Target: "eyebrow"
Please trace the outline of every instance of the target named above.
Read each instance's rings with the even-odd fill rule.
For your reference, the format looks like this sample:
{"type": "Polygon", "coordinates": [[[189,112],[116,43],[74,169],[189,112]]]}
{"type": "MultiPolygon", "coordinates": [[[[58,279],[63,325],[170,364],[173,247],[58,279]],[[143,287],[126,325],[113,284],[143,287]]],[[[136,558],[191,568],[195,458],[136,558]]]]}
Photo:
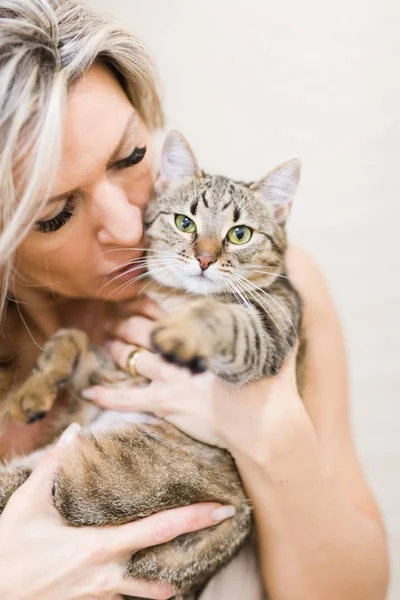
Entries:
{"type": "MultiPolygon", "coordinates": [[[[106,164],[106,168],[110,168],[115,162],[117,157],[121,150],[124,146],[129,135],[138,117],[136,111],[133,110],[128,120],[125,128],[121,138],[116,147],[109,158],[106,164]]],[[[55,202],[59,202],[69,196],[75,194],[79,191],[79,188],[75,188],[59,195],[52,197],[48,199],[47,204],[51,204],[55,202]]]]}

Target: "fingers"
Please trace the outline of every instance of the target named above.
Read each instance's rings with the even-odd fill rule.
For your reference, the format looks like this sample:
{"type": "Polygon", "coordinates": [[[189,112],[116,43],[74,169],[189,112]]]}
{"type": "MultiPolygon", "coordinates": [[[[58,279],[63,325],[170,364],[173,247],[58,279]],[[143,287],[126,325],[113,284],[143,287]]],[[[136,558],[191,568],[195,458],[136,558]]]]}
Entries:
{"type": "MultiPolygon", "coordinates": [[[[136,370],[139,374],[148,379],[154,381],[167,381],[169,378],[177,375],[178,368],[165,362],[160,356],[146,350],[140,350],[136,358],[135,365],[136,370]]],[[[133,349],[132,345],[116,340],[107,344],[108,350],[114,360],[122,369],[126,368],[128,358],[133,349]]]]}
{"type": "Polygon", "coordinates": [[[125,597],[125,596],[158,600],[168,599],[176,595],[176,591],[172,586],[167,584],[147,582],[143,581],[125,578],[117,590],[121,594],[125,597]]]}
{"type": "Polygon", "coordinates": [[[116,337],[130,344],[133,344],[147,348],[151,348],[150,337],[154,325],[153,321],[141,316],[136,316],[126,319],[119,320],[107,326],[107,332],[111,335],[116,337]]]}
{"type": "MultiPolygon", "coordinates": [[[[184,385],[185,378],[190,379],[190,373],[163,361],[161,357],[145,350],[141,350],[137,355],[135,367],[139,374],[152,382],[147,387],[119,388],[110,388],[99,386],[94,386],[81,392],[82,396],[102,407],[125,412],[137,411],[142,412],[150,412],[161,418],[168,417],[168,411],[173,410],[173,403],[164,401],[168,398],[168,389],[165,385],[166,382],[179,380],[184,385]]],[[[110,351],[114,359],[121,367],[125,368],[127,358],[133,347],[118,342],[113,342],[110,346],[110,351]]]]}
{"type": "Polygon", "coordinates": [[[216,503],[203,503],[165,511],[137,521],[116,527],[99,530],[99,536],[101,535],[103,547],[107,547],[111,555],[131,553],[153,546],[165,543],[183,534],[210,527],[234,515],[236,511],[233,506],[222,506],[216,503]]]}
{"type": "Polygon", "coordinates": [[[81,395],[103,408],[124,412],[145,412],[152,413],[160,417],[162,416],[156,406],[154,401],[154,397],[152,393],[153,386],[150,385],[144,388],[110,388],[98,386],[94,386],[81,392],[81,395]]]}
{"type": "Polygon", "coordinates": [[[164,310],[160,307],[158,303],[154,301],[145,295],[142,296],[131,301],[123,303],[120,314],[122,318],[127,318],[133,315],[140,315],[149,319],[153,320],[157,320],[161,318],[166,314],[164,310]]]}
{"type": "MultiPolygon", "coordinates": [[[[129,356],[138,346],[133,346],[124,342],[118,340],[107,343],[107,349],[110,354],[114,360],[123,370],[126,369],[127,364],[127,360],[129,356]]],[[[143,359],[143,355],[148,354],[154,356],[147,350],[140,350],[141,363],[143,359]]],[[[138,368],[139,354],[138,354],[135,366],[136,370],[142,375],[143,374],[138,368]]]]}

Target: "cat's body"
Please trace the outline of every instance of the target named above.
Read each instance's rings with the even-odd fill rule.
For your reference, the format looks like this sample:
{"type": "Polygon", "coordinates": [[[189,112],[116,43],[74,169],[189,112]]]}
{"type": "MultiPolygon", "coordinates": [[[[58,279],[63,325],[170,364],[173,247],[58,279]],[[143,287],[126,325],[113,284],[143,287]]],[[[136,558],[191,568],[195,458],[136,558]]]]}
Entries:
{"type": "MultiPolygon", "coordinates": [[[[165,145],[156,195],[146,210],[146,269],[155,282],[145,291],[171,313],[154,327],[152,339],[153,348],[169,361],[198,373],[207,370],[233,384],[240,385],[277,374],[296,339],[301,323],[301,300],[287,276],[284,261],[286,242],[284,224],[298,177],[298,162],[285,164],[259,183],[249,186],[200,172],[189,148],[181,136],[171,133],[165,145]]],[[[129,565],[128,574],[140,578],[173,582],[183,594],[195,594],[217,569],[236,553],[251,532],[251,511],[232,458],[226,451],[197,442],[166,423],[146,417],[141,425],[123,423],[124,416],[102,413],[79,397],[79,391],[94,383],[124,381],[125,377],[102,352],[92,347],[84,333],[65,329],[51,338],[31,375],[23,385],[7,394],[14,419],[24,422],[31,422],[45,415],[54,401],[58,388],[66,383],[76,392],[75,404],[65,408],[60,432],[72,421],[90,422],[91,430],[63,464],[54,488],[55,503],[63,516],[74,525],[100,525],[130,521],[164,509],[204,501],[215,501],[234,505],[238,511],[233,518],[211,529],[183,536],[169,543],[137,553],[129,565]]],[[[31,467],[28,461],[19,459],[0,469],[0,510],[4,507],[10,495],[28,477],[31,467]]],[[[137,414],[126,419],[137,420],[137,414]]]]}

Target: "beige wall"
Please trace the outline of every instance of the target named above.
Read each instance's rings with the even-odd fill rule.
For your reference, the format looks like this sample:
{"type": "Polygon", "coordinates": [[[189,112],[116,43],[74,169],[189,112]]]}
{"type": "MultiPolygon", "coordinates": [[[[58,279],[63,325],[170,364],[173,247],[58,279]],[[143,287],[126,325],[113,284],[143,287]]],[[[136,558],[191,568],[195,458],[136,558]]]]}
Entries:
{"type": "Polygon", "coordinates": [[[394,566],[391,600],[400,599],[400,470],[399,413],[400,365],[399,336],[400,283],[398,230],[400,225],[400,3],[396,0],[322,2],[318,0],[247,0],[243,2],[226,0],[92,0],[97,7],[115,13],[145,41],[154,54],[162,77],[169,125],[185,133],[197,151],[203,167],[239,178],[257,178],[281,161],[296,155],[303,161],[303,176],[290,227],[292,238],[313,253],[326,272],[343,321],[348,345],[352,379],[352,414],[357,448],[380,503],[389,529],[394,566]]]}

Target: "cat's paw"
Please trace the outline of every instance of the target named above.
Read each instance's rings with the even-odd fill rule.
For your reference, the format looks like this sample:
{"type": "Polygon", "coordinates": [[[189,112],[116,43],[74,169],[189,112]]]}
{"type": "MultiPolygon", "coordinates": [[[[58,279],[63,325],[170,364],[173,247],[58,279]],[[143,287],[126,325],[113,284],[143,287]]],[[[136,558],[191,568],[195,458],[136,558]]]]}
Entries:
{"type": "Polygon", "coordinates": [[[31,424],[44,418],[52,407],[55,401],[57,394],[57,390],[53,385],[49,385],[41,380],[32,377],[28,379],[14,395],[12,401],[9,411],[13,420],[25,424],[31,424]]]}
{"type": "Polygon", "coordinates": [[[163,357],[167,361],[182,367],[188,368],[193,373],[201,373],[207,370],[209,361],[211,354],[211,349],[208,344],[206,338],[197,323],[190,323],[187,318],[174,315],[164,320],[154,328],[151,338],[153,349],[163,357]]]}

